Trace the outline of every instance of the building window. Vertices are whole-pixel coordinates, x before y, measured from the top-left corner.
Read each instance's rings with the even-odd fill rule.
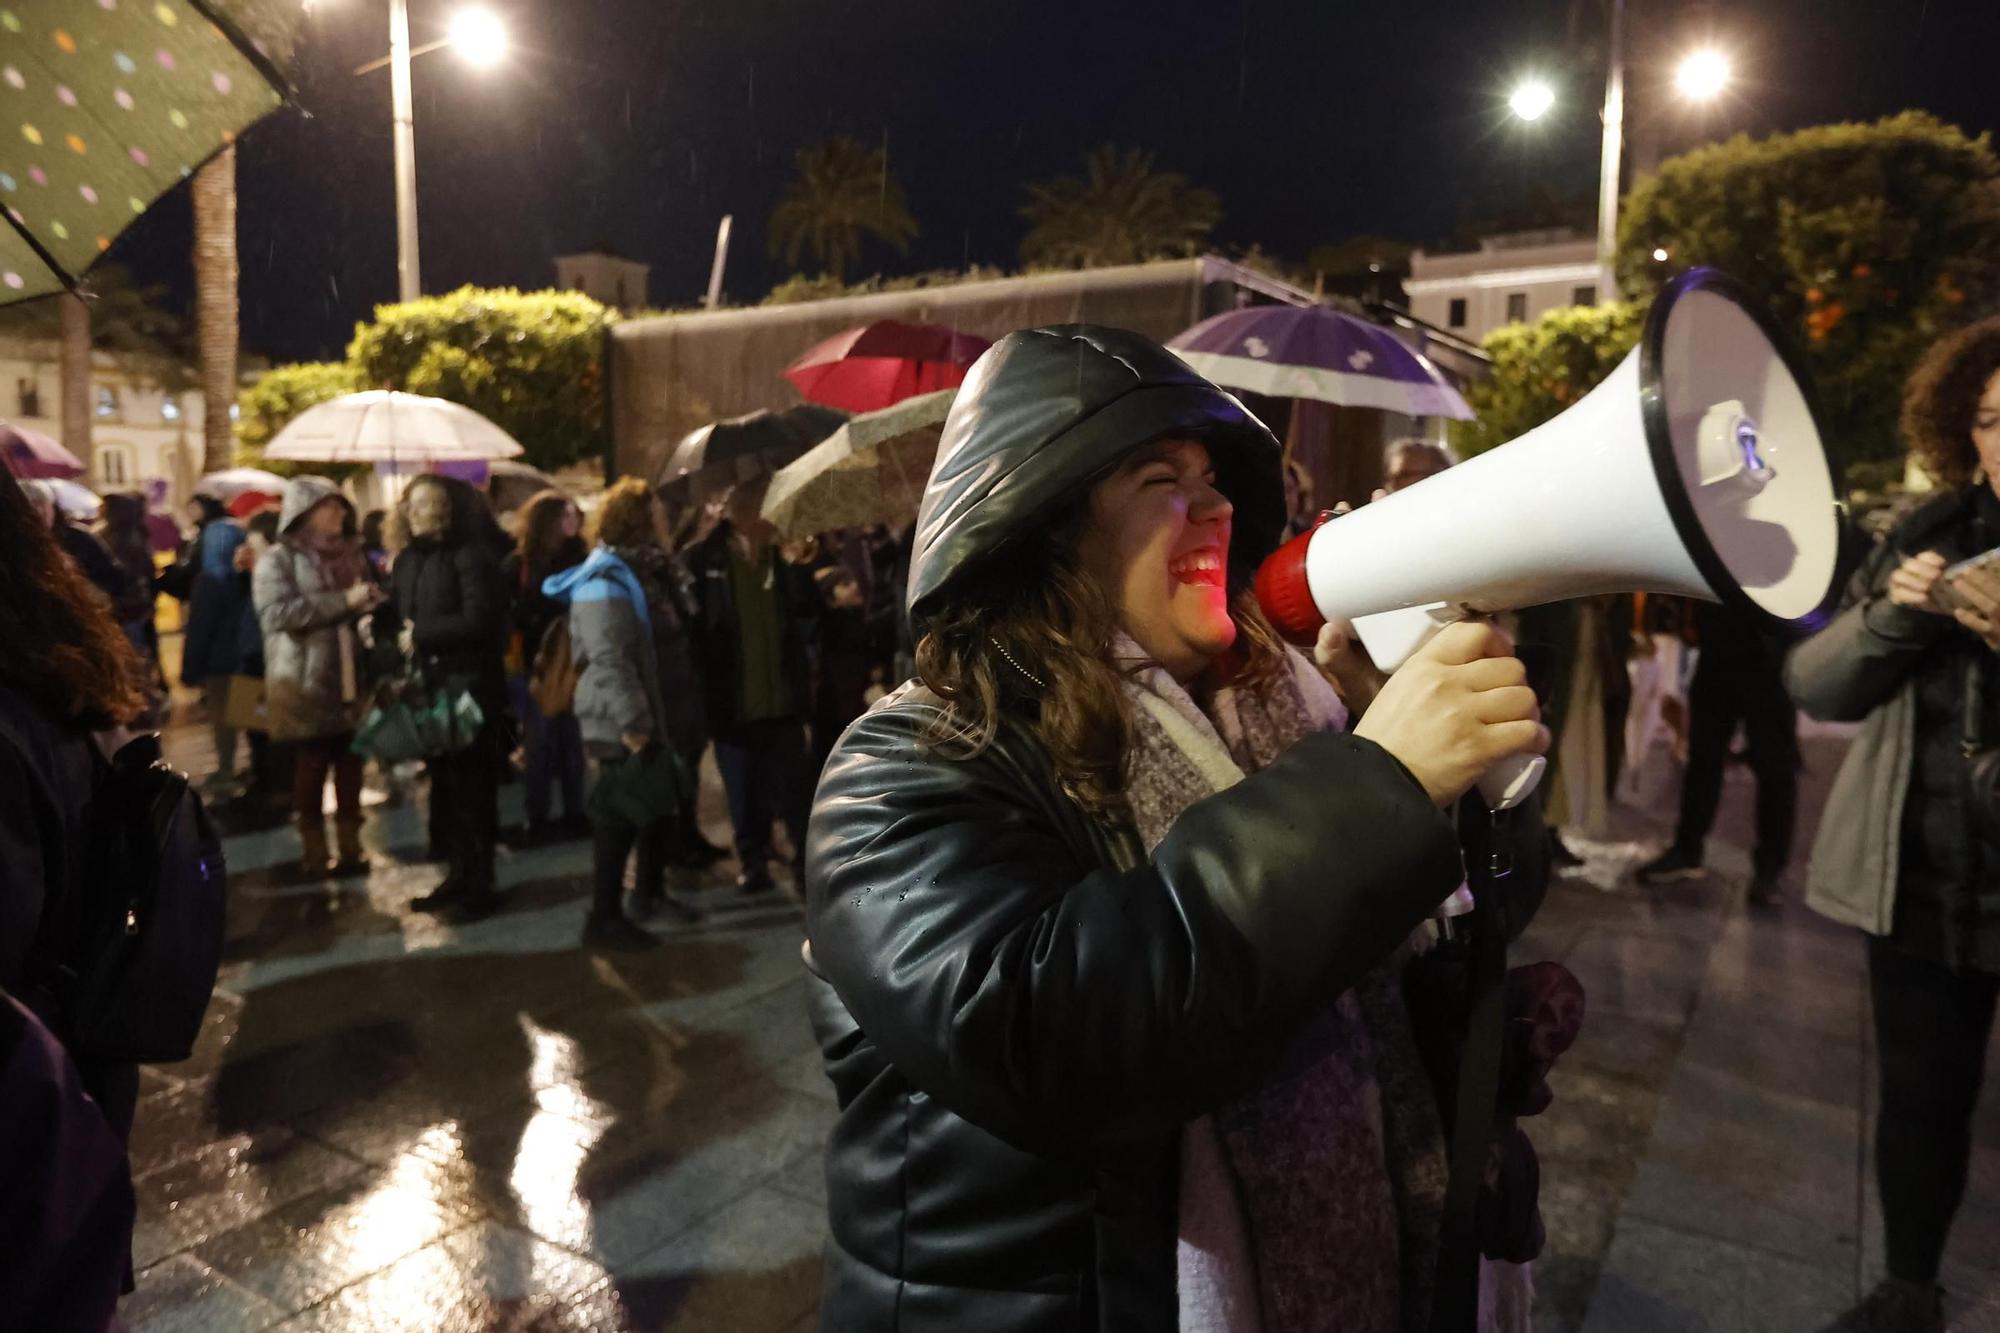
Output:
[[[1516,292],[1507,294],[1506,303],[1506,321],[1511,322],[1525,322],[1527,317],[1527,292]]]
[[[30,418],[38,418],[42,416],[38,380],[34,378],[19,378],[17,382],[16,393],[18,407],[17,416]]]
[[[102,446],[98,451],[99,474],[101,482],[107,489],[127,486],[131,483],[132,467],[132,457],[130,447],[119,445]]]
[[[120,415],[120,405],[118,391],[114,386],[100,385],[96,388],[95,416],[101,419],[115,418]]]
[[[1467,320],[1467,300],[1463,298],[1453,298],[1449,300],[1447,322],[1449,328],[1456,329],[1465,327]]]
[[[1575,287],[1572,294],[1572,304],[1579,306],[1594,306],[1597,302],[1598,298],[1597,294],[1598,290],[1595,284],[1588,284]]]
[[[170,422],[180,421],[182,414],[182,409],[177,395],[170,393],[162,395],[160,407],[160,413],[162,420]]]

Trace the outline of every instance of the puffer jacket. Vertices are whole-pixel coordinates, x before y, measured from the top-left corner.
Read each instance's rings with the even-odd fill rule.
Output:
[[[826,1154],[830,1230],[822,1320],[828,1329],[1021,1331],[1174,1329],[1176,1212],[1181,1124],[1255,1085],[1304,1023],[1393,951],[1461,879],[1455,827],[1392,755],[1357,737],[1317,733],[1232,788],[1194,804],[1148,858],[1132,836],[1096,821],[1060,790],[1048,757],[1021,721],[1005,720],[995,744],[970,761],[945,757],[934,743],[940,700],[912,683],[854,722],[836,746],[817,788],[807,847],[809,1010],[840,1108]],[[1075,327],[1010,334],[975,365],[949,418],[920,519],[909,592],[919,615],[945,604],[958,580],[1037,532],[1098,471],[1134,447],[1171,433],[1207,440],[1237,518],[1231,568],[1246,577],[1283,527],[1276,441],[1237,403],[1148,340],[1121,331]]]
[[[416,539],[396,555],[389,580],[396,616],[413,624],[415,648],[434,686],[471,692],[490,721],[503,718],[507,712],[504,670],[508,605],[498,554],[481,534],[482,524],[463,507],[482,501],[468,488],[470,499],[455,491],[452,526],[438,539]]]
[[[625,734],[657,738],[665,729],[665,709],[659,695],[657,662],[652,643],[651,613],[643,585],[628,564],[610,548],[600,545],[579,565],[543,580],[542,595],[568,608],[572,661],[579,673],[572,707],[587,748],[600,756],[622,753]]]
[[[357,631],[358,614],[349,606],[346,590],[330,585],[315,555],[304,547],[294,531],[298,520],[324,498],[344,498],[326,478],[306,475],[287,482],[279,517],[281,539],[260,556],[253,572],[253,596],[264,643],[265,689],[271,739],[289,741],[334,737],[353,731],[366,704],[364,655]]]
[[[2000,500],[1983,484],[1932,498],[1903,519],[1849,581],[1840,613],[1819,634],[1793,650],[1785,678],[1797,704],[1818,719],[1865,722],[1838,773],[1817,833],[1808,880],[1807,904],[1835,920],[1894,938],[1904,949],[1951,967],[2000,971],[2000,853],[1976,837],[1968,807],[1970,790],[1964,753],[1967,669],[1984,670],[1985,738],[2000,746],[2000,668],[1991,649],[1949,617],[1897,606],[1887,599],[1887,581],[1905,556],[1935,550],[1956,562],[2000,542]]]

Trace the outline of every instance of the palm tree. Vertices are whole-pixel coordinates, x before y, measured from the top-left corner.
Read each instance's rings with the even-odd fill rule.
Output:
[[[237,394],[239,260],[237,256],[235,159],[233,146],[225,148],[197,173],[193,182],[195,241],[196,316],[203,404],[203,473],[221,470],[233,465],[234,443],[230,411]]]
[[[1085,177],[1064,176],[1027,185],[1029,200],[1019,213],[1031,225],[1019,252],[1028,266],[1081,267],[1137,263],[1157,258],[1192,255],[1199,251],[1222,215],[1219,200],[1213,192],[1193,185],[1180,173],[1154,171],[1152,154],[1136,149],[1122,151],[1107,144],[1087,154]]]
[[[886,148],[868,148],[850,136],[835,135],[800,149],[795,156],[797,173],[770,217],[769,252],[795,268],[808,250],[821,269],[843,279],[849,266],[859,258],[865,233],[905,254],[920,230],[909,212],[902,187],[888,173]]]
[[[61,443],[88,467],[94,467],[91,441],[93,418],[92,355],[92,320],[90,308],[79,294],[66,292],[55,299],[59,324],[59,346],[58,357],[61,404]]]

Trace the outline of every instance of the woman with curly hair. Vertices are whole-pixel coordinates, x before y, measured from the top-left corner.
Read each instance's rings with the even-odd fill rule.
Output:
[[[1798,703],[1815,718],[1864,722],[1830,793],[1814,849],[1806,901],[1817,911],[1867,932],[1871,1000],[1881,1060],[1876,1159],[1890,1277],[1831,1329],[1899,1333],[1942,1329],[1938,1271],[1951,1222],[1966,1189],[1971,1127],[2000,989],[2000,793],[1979,757],[2000,745],[2000,575],[1990,567],[1947,578],[1949,566],[2000,545],[2000,318],[1991,318],[1945,339],[1928,351],[1908,382],[1902,414],[1904,443],[1942,490],[1903,519],[1851,579],[1838,617],[1792,655],[1786,681]]]
[[[509,690],[525,753],[524,784],[525,840],[529,846],[546,842],[559,831],[574,837],[584,828],[584,750],[574,711],[548,717],[541,712],[528,682],[537,652],[551,624],[563,617],[564,607],[541,592],[544,580],[580,564],[588,553],[581,536],[582,516],[573,498],[553,488],[533,496],[520,512],[518,545],[502,562],[502,576],[510,598],[510,620],[516,646],[510,651]],[[550,823],[551,794],[554,784],[560,787],[565,812],[560,826]]]
[[[1011,333],[974,365],[951,410],[921,509],[908,589],[920,675],[849,726],[822,772],[807,841],[809,1007],[840,1110],[826,1153],[830,1227],[823,1318],[827,1328],[1340,1330],[1381,1333],[1428,1327],[1441,1235],[1444,1135],[1400,985],[1412,934],[1462,881],[1461,849],[1449,811],[1491,761],[1547,746],[1523,669],[1499,631],[1479,623],[1448,628],[1385,683],[1349,693],[1359,724],[1310,660],[1279,642],[1249,594],[1250,577],[1285,527],[1277,441],[1240,403],[1137,334],[1088,325]],[[1528,818],[1507,889],[1480,909],[1525,926],[1539,891],[1540,822]],[[1338,635],[1326,635],[1321,657],[1345,681]]]
[[[668,864],[688,857],[693,843],[696,768],[706,737],[700,726],[700,692],[684,627],[689,609],[680,571],[658,543],[655,504],[644,481],[628,477],[610,488],[596,516],[593,548],[582,564],[543,583],[544,593],[567,608],[573,657],[579,669],[574,710],[586,746],[600,761],[599,785],[589,804],[594,843],[593,901],[582,939],[587,948],[650,949],[657,941],[627,916],[622,905],[627,863],[636,860],[632,914],[646,920],[666,910],[692,920],[694,911],[665,890]],[[665,774],[670,796],[663,809],[639,812],[612,794],[641,779],[636,764],[650,775]]]
[[[0,474],[0,645],[0,840],[0,1231],[17,1238],[0,1270],[0,1308],[23,1328],[112,1328],[115,1305],[127,1278],[134,1210],[124,1143],[136,1101],[138,1072],[132,1063],[74,1062],[51,1033],[64,1025],[30,953],[68,959],[79,942],[65,937],[75,904],[88,900],[91,826],[86,817],[104,765],[91,734],[129,724],[148,703],[135,685],[137,655],[103,599],[58,546],[55,533],[9,474]]]

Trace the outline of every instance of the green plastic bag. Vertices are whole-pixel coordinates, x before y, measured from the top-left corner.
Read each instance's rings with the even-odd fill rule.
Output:
[[[428,690],[419,672],[386,685],[358,728],[351,749],[383,763],[430,758],[462,750],[475,740],[485,721],[483,710],[467,690]]]

